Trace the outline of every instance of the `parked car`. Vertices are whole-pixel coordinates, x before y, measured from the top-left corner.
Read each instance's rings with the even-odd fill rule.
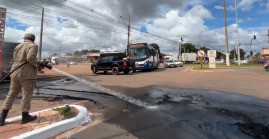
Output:
[[[183,67],[183,62],[177,61],[179,60],[174,60],[175,65],[178,67]]]
[[[264,64],[264,68],[268,73],[269,71],[269,61],[266,61]]]
[[[226,62],[222,59],[220,60],[216,60],[216,64],[224,64]]]
[[[240,60],[240,63],[243,64],[247,64],[251,63],[250,60],[246,60],[248,59],[244,60]],[[232,63],[237,64],[238,64],[238,60],[236,60]]]
[[[177,67],[175,62],[172,60],[168,60],[164,62],[164,66],[167,68],[176,68]]]
[[[91,69],[95,74],[99,71],[103,71],[106,75],[108,71],[112,71],[112,74],[117,75],[121,72],[125,73],[123,74],[128,74],[133,68],[130,63],[128,59],[126,58],[126,54],[124,53],[110,53],[106,54],[102,54],[100,55],[100,59],[96,62],[92,64]]]
[[[267,61],[263,60],[256,60],[252,63],[261,64],[263,64]]]

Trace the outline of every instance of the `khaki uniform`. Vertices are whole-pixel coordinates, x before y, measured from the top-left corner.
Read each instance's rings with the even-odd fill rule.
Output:
[[[33,42],[29,40],[25,40],[25,41],[17,46],[14,50],[13,57],[14,63],[11,69],[12,70],[16,68],[17,66],[26,61],[29,62],[24,65],[11,74],[11,79],[10,90],[2,108],[4,110],[8,110],[12,108],[13,103],[15,100],[19,92],[22,91],[22,98],[21,102],[22,112],[29,112],[30,108],[31,99],[33,94],[33,90],[35,87],[36,82],[37,74],[38,63],[36,58],[38,50],[37,45],[33,43]]]

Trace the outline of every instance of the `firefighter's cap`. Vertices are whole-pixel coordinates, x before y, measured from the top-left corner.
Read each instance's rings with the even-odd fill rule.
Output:
[[[27,39],[27,40],[31,39],[35,39],[35,35],[31,33],[26,33],[23,39]]]

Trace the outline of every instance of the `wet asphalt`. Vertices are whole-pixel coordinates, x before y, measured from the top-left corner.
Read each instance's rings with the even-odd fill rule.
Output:
[[[247,96],[235,94],[212,91],[187,89],[182,89],[168,88],[157,86],[151,86],[143,88],[125,89],[126,92],[141,92],[134,98],[148,103],[154,106],[154,108],[145,108],[130,104],[116,97],[91,88],[71,79],[50,79],[48,80],[39,80],[35,91],[35,95],[45,94],[49,94],[68,97],[74,99],[85,99],[94,102],[97,108],[102,110],[106,117],[103,123],[117,126],[124,130],[129,134],[138,138],[215,138],[236,138],[256,138],[269,139],[269,101]],[[125,138],[127,134],[115,134],[112,136],[102,136],[102,131],[96,132],[98,125],[86,129],[72,136],[71,138],[87,138],[94,134],[93,138]],[[3,92],[4,87],[2,85],[0,92]],[[100,128],[100,130],[106,130],[106,128]]]

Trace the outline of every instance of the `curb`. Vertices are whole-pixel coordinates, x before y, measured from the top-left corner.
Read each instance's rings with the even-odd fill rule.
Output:
[[[32,139],[44,139],[52,137],[59,134],[63,132],[79,126],[85,123],[90,122],[91,122],[90,115],[85,107],[77,105],[71,105],[69,106],[74,107],[79,110],[79,112],[76,117],[69,119],[64,120],[50,125],[42,128],[38,129],[22,134],[21,135],[12,137],[11,139],[19,139],[23,138]],[[52,108],[32,113],[31,114],[37,115],[36,114],[54,109],[63,107],[65,106],[61,106],[53,108]],[[21,115],[17,117],[12,118],[5,120],[8,122],[9,122],[21,119]]]

